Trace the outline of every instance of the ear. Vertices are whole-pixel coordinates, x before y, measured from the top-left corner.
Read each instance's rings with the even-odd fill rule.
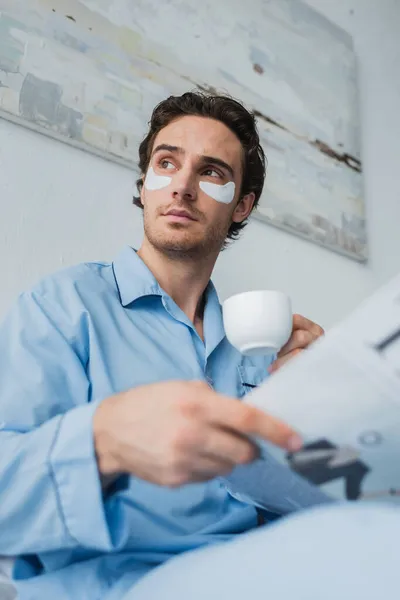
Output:
[[[143,174],[141,177],[142,183],[140,191],[140,201],[142,205],[143,207],[144,205],[143,197],[144,193],[144,183],[145,177]]]
[[[232,216],[232,221],[236,223],[240,223],[247,219],[251,212],[254,206],[255,196],[254,192],[252,192],[242,197],[236,207]]]

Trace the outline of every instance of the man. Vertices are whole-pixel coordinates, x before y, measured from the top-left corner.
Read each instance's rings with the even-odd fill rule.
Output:
[[[227,240],[236,238],[261,196],[266,169],[254,118],[241,104],[227,97],[190,93],[164,100],[153,112],[149,132],[139,148],[141,176],[135,203],[144,209],[144,241],[138,252],[127,247],[113,263],[83,264],[45,279],[30,292],[22,294],[0,330],[0,555],[17,557],[13,573],[20,599],[120,599],[147,572],[178,554],[229,539],[257,527],[260,517],[254,506],[240,502],[229,494],[220,476],[256,458],[258,450],[248,436],[259,436],[292,452],[301,448],[301,439],[288,426],[241,402],[240,398],[282,364],[321,335],[321,328],[299,315],[294,318],[293,335],[272,366],[269,358],[244,358],[226,341],[217,294],[210,280],[215,261]],[[270,492],[279,498],[279,489]]]

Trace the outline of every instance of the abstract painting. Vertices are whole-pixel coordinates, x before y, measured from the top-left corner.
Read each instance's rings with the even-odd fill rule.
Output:
[[[299,0],[225,0],[220,2],[187,0],[0,0],[0,116],[136,170],[138,144],[144,134],[153,105],[170,95],[196,89],[225,92],[241,100],[255,112],[268,162],[267,180],[256,218],[361,261],[367,258],[366,222],[362,186],[362,166],[360,156],[356,64],[351,37]]]

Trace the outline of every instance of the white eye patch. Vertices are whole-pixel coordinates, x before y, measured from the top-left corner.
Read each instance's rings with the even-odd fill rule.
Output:
[[[232,202],[235,194],[235,182],[229,182],[224,185],[220,185],[209,182],[200,182],[199,185],[200,189],[215,200],[222,203],[228,204]],[[172,180],[172,177],[156,174],[153,168],[149,167],[145,178],[144,185],[147,190],[152,191],[159,190],[169,186]]]
[[[166,187],[171,183],[172,179],[171,177],[158,175],[155,172],[152,167],[149,167],[146,176],[144,183],[145,188],[150,191],[158,190],[162,189]]]
[[[209,182],[200,182],[199,186],[207,195],[211,197],[218,202],[222,203],[227,204],[231,203],[234,197],[235,193],[235,182],[229,182],[224,185],[220,185]]]

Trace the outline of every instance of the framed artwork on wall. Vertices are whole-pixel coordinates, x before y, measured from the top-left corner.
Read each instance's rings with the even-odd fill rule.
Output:
[[[136,169],[138,145],[145,132],[152,108],[168,95],[198,89],[227,93],[242,101],[256,113],[262,142],[269,162],[266,184],[255,218],[362,262],[367,259],[366,217],[362,186],[356,61],[350,36],[299,0],[253,0],[231,3],[228,11],[223,1],[171,0],[167,3],[151,0],[0,0],[0,116],[102,157]]]

